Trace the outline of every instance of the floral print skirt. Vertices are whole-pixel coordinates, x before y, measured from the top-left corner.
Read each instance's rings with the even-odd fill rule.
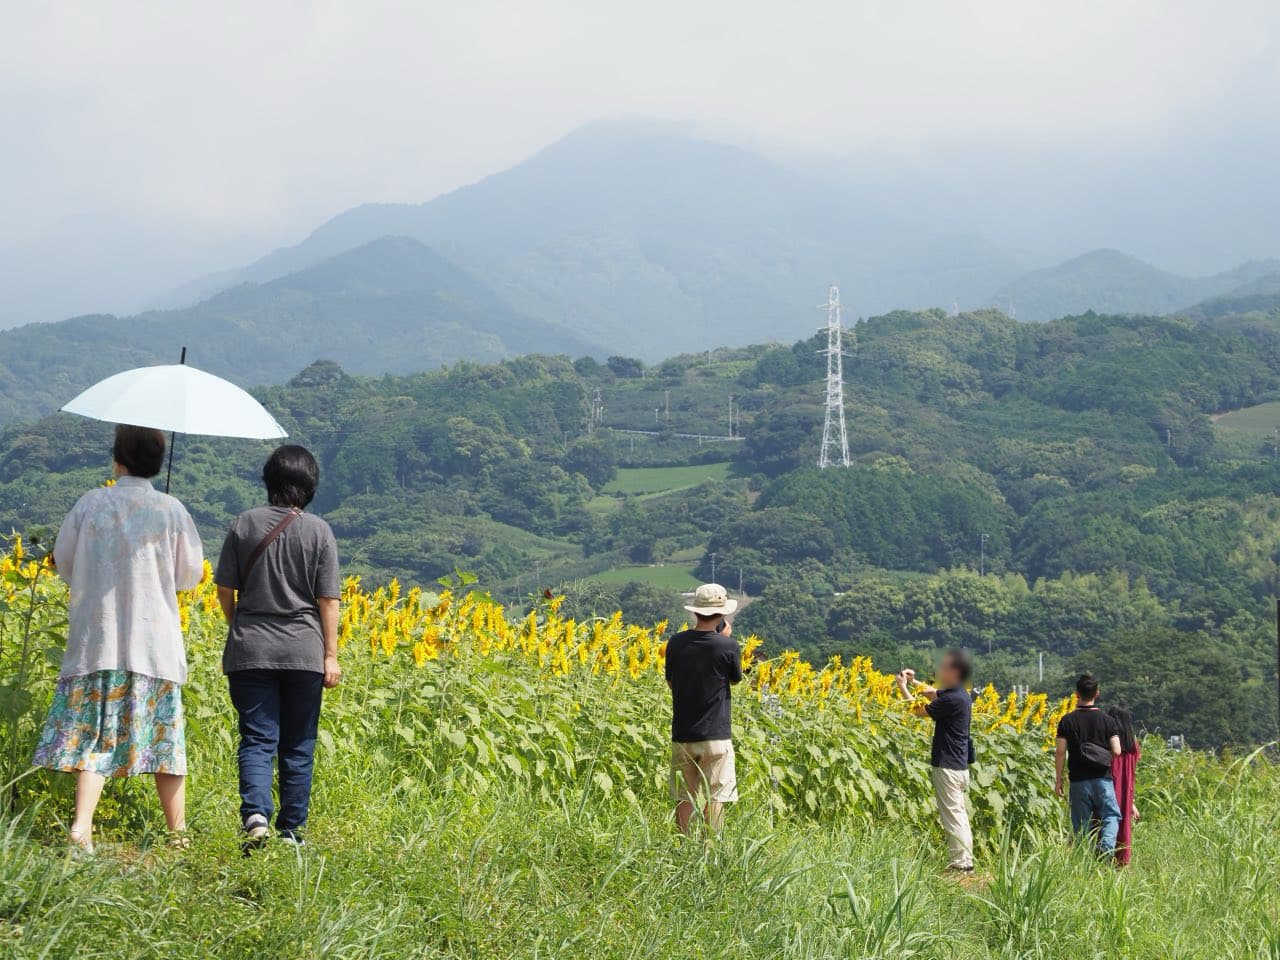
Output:
[[[35,766],[70,772],[88,771],[111,777],[158,773],[186,775],[185,725],[179,683],[118,669],[60,678],[33,759]]]

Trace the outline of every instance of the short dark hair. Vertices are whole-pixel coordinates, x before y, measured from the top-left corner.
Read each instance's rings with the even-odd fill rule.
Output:
[[[1096,678],[1092,674],[1084,673],[1078,679],[1076,683],[1076,692],[1079,699],[1086,701],[1091,701],[1097,697],[1099,689],[1099,684]]]
[[[157,429],[122,424],[116,426],[112,452],[114,461],[124,467],[130,475],[148,479],[157,476],[163,466],[166,447],[165,433]]]
[[[947,650],[944,654],[944,660],[950,662],[956,671],[962,683],[968,682],[972,673],[972,663],[970,657],[964,650],[954,648]]]
[[[319,483],[319,468],[314,456],[303,446],[290,444],[278,447],[270,456],[264,465],[262,477],[270,505],[304,508],[312,501]]]

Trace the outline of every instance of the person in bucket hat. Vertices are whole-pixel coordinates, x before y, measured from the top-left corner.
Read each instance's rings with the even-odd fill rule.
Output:
[[[672,693],[671,791],[676,806],[676,822],[681,833],[687,834],[696,812],[711,832],[718,832],[723,822],[724,804],[738,800],[734,752],[731,735],[731,687],[742,680],[741,652],[728,619],[739,605],[720,584],[704,584],[695,591],[692,603],[684,607],[697,618],[694,626],[673,636],[667,646],[665,674]]]

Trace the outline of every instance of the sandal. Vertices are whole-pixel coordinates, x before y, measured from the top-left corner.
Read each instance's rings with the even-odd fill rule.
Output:
[[[170,849],[179,850],[188,850],[191,846],[191,839],[185,832],[171,833],[167,841],[167,845]]]
[[[81,860],[90,858],[95,855],[95,849],[91,836],[69,833],[68,838],[68,849],[72,859]]]

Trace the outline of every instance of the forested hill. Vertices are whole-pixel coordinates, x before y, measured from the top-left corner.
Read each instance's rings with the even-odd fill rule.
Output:
[[[285,382],[302,364],[318,357],[339,357],[347,369],[364,374],[408,373],[465,359],[492,360],[535,351],[587,352],[591,348],[584,339],[558,326],[521,315],[499,300],[486,286],[413,239],[389,236],[343,252],[318,264],[265,283],[244,283],[192,307],[128,317],[91,316],[0,331],[0,424],[53,411],[91,383],[121,369],[140,364],[176,362],[183,346],[189,346],[193,363],[247,385]]]
[[[753,597],[740,626],[761,631],[771,647],[798,645],[812,655],[869,651],[886,667],[905,659],[923,666],[936,644],[964,643],[980,652],[984,678],[1038,685],[1039,654],[1045,653],[1048,684],[1080,665],[1102,669],[1141,710],[1147,725],[1220,743],[1262,739],[1275,733],[1271,606],[1280,549],[1280,471],[1273,428],[1279,426],[1280,344],[1275,319],[1258,314],[1211,326],[1160,318],[1083,316],[1042,324],[1019,323],[993,311],[948,316],[935,312],[887,314],[855,327],[849,342],[847,403],[852,469],[816,471],[824,367],[818,340],[676,357],[659,364],[536,356],[398,377],[360,378],[323,363],[259,394],[296,439],[318,451],[325,475],[317,508],[334,524],[350,571],[422,582],[461,567],[511,603],[539,588],[567,583],[573,612],[585,617],[619,603],[636,619],[673,615],[677,591],[710,574]],[[0,528],[56,523],[80,492],[105,478],[108,427],[62,415],[0,433]],[[229,517],[260,497],[255,478],[267,445],[180,438],[174,483],[215,550]]]

